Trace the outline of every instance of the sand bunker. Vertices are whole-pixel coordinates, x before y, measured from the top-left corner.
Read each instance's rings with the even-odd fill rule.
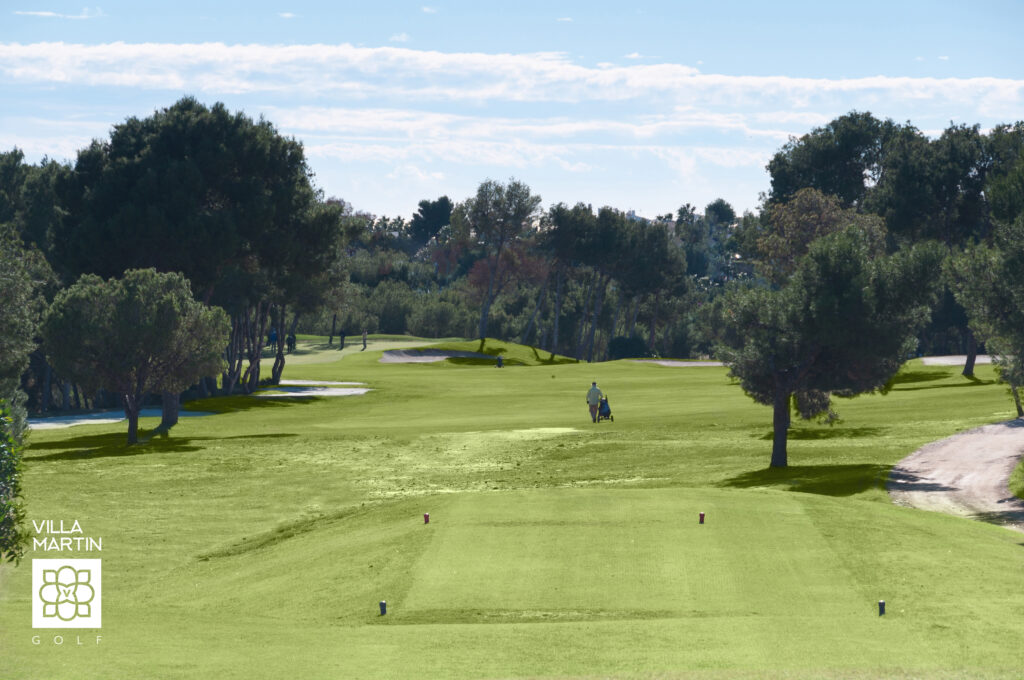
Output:
[[[930,366],[947,366],[964,365],[966,361],[966,355],[951,355],[947,356],[922,357],[922,361],[923,365]],[[977,365],[986,364],[992,364],[991,356],[987,355],[978,355],[975,362]]]
[[[634,359],[633,361],[639,363],[650,363],[670,367],[720,367],[724,365],[722,362],[714,361],[693,361],[671,360],[645,359]]]
[[[479,358],[496,360],[496,357],[485,354],[472,352],[424,349],[426,350],[388,350],[383,352],[379,362],[386,363],[431,363],[441,361],[450,358]]]
[[[355,396],[365,394],[370,391],[370,388],[362,387],[322,387],[323,383],[316,384],[286,385],[283,380],[281,386],[273,387],[255,393],[251,396],[262,398],[297,398]],[[364,383],[346,383],[350,385],[362,384]]]
[[[1016,419],[1007,422],[982,426],[924,446],[894,466],[887,481],[888,494],[897,504],[962,516],[999,524],[1018,531],[1024,531],[1024,500],[1014,497],[1008,486],[1009,477],[1021,458],[1024,447],[1024,420]]]
[[[113,424],[125,420],[124,412],[119,410],[112,410],[100,412],[62,416],[57,416],[28,419],[28,428],[35,430],[55,429],[88,424]],[[161,417],[162,413],[160,408],[145,408],[140,411],[140,417]],[[211,412],[180,410],[179,417],[195,417],[215,415]]]
[[[278,385],[287,386],[308,386],[312,385],[319,386],[327,385],[332,386],[362,386],[366,383],[358,382],[317,381],[315,380],[280,380]]]

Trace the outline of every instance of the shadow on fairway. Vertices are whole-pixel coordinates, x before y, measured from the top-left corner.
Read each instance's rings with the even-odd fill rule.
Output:
[[[792,466],[785,468],[771,468],[743,473],[725,481],[721,486],[739,488],[768,487],[831,496],[849,496],[882,486],[891,466],[878,464],[854,464],[850,465]]]
[[[172,435],[165,437],[156,437],[147,441],[141,441],[154,433],[140,430],[140,443],[130,446],[126,444],[126,434],[122,432],[93,435],[86,435],[58,441],[36,444],[32,444],[25,453],[24,459],[26,463],[89,460],[99,458],[171,453],[193,452],[206,448],[204,442],[237,439],[277,439],[299,436],[294,433],[282,433],[242,435],[227,437],[176,437]],[[35,451],[61,449],[59,453],[33,455]]]
[[[311,396],[289,396],[285,394],[277,396],[256,397],[251,395],[237,395],[221,397],[215,397],[187,402],[190,410],[208,411],[220,414],[239,412],[261,409],[293,407],[323,401],[323,397]]]
[[[919,371],[908,370],[899,373],[891,379],[887,386],[889,388],[897,388],[901,385],[912,384],[942,380],[950,377],[948,372],[944,371],[939,371],[917,370]]]
[[[880,436],[884,429],[875,427],[861,427],[851,428],[840,426],[825,426],[819,428],[791,429],[788,435],[788,440],[814,441],[832,439],[854,439]],[[758,438],[765,441],[773,441],[774,432],[770,430]]]
[[[952,384],[948,383],[933,385],[927,385],[912,387],[900,387],[898,380],[894,385],[893,390],[900,391],[913,391],[937,389],[977,387],[995,384],[997,380],[983,380],[973,376],[960,376],[964,381]]]

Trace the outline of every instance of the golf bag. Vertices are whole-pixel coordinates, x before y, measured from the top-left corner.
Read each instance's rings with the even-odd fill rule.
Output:
[[[611,411],[607,397],[602,397],[599,402],[599,405],[597,418],[598,422],[602,420],[601,419],[615,421]]]

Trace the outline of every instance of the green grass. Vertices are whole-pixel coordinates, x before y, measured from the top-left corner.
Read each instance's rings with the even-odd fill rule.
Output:
[[[1024,499],[1024,459],[1017,466],[1012,473],[1009,482],[1009,486],[1011,491],[1016,497]]]
[[[891,506],[882,486],[889,466],[924,443],[982,424],[1012,418],[1012,405],[986,366],[969,382],[953,367],[907,366],[889,393],[839,402],[839,424],[797,423],[791,433],[789,470],[768,471],[771,409],[753,404],[720,368],[671,368],[627,362],[514,366],[502,371],[466,364],[381,364],[380,349],[423,346],[423,339],[371,340],[371,349],[328,349],[320,338],[299,338],[307,361],[288,361],[286,378],[366,382],[374,390],[361,397],[310,399],[219,398],[192,405],[219,415],[182,420],[169,437],[126,449],[123,423],[32,433],[24,481],[30,519],[79,519],[86,534],[104,539],[104,559],[103,643],[54,647],[49,629],[38,647],[31,643],[30,562],[0,569],[0,678],[217,677],[373,678],[578,677],[710,678],[1019,677],[1019,649],[1024,640],[1024,537],[999,527]],[[591,424],[583,397],[593,379],[608,393],[616,422]],[[501,345],[508,356],[529,363],[530,348]],[[886,617],[876,615],[880,598],[889,603]],[[386,618],[376,612],[381,599],[390,605]]]

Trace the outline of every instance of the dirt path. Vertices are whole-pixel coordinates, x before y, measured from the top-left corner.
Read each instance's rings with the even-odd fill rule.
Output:
[[[894,502],[901,505],[962,516],[998,524],[1024,533],[1024,501],[1013,496],[1008,487],[1008,478],[1024,453],[1024,418],[984,426],[926,445],[901,461],[893,468],[887,481],[887,489]]]

